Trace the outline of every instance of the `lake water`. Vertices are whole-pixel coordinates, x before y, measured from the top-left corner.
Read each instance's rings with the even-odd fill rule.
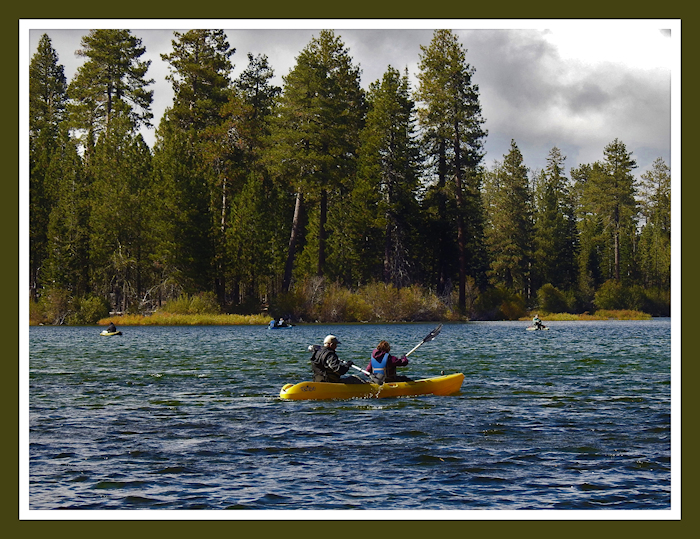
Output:
[[[392,353],[404,354],[428,334],[435,324],[352,325],[311,325],[276,331],[257,326],[207,327],[121,327],[122,337],[100,337],[96,327],[31,327],[29,331],[28,510],[195,510],[313,510],[334,515],[333,510],[569,510],[671,510],[671,327],[670,318],[648,321],[550,322],[551,331],[526,332],[524,322],[447,323],[438,337],[414,352],[404,373],[416,378],[463,371],[465,381],[458,395],[336,401],[288,401],[278,398],[282,385],[311,379],[307,348],[331,332],[340,338],[339,356],[364,367],[372,348],[383,338],[392,342]]]

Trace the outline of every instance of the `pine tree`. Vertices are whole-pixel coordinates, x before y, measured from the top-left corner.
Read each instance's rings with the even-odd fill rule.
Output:
[[[469,266],[468,257],[477,258],[479,246],[475,246],[477,252],[467,249],[469,238],[480,238],[483,223],[478,220],[480,202],[468,199],[479,196],[480,164],[483,158],[483,141],[487,133],[482,127],[484,121],[481,115],[478,86],[472,80],[475,70],[466,61],[466,49],[459,43],[457,35],[449,30],[436,30],[429,47],[421,46],[418,78],[420,82],[417,98],[422,104],[418,110],[420,122],[424,130],[426,150],[437,180],[435,188],[437,214],[443,218],[447,215],[447,197],[454,198],[459,268],[459,306],[463,311],[466,306],[466,278]],[[449,240],[447,227],[439,224],[437,232],[440,249],[438,253],[438,276],[440,288],[444,288],[448,279]],[[467,210],[476,212],[468,218]],[[448,183],[453,183],[452,188],[448,188]],[[471,267],[478,266],[472,261]],[[472,226],[467,230],[468,223]]]
[[[35,301],[42,286],[40,275],[47,253],[49,218],[57,195],[57,185],[49,180],[49,170],[60,144],[61,130],[65,115],[67,85],[63,66],[58,63],[58,57],[48,36],[43,34],[29,67],[29,196],[30,200],[29,219],[30,248],[29,271],[30,295]]]
[[[348,246],[342,233],[343,203],[355,174],[359,135],[364,116],[364,93],[359,84],[360,74],[359,68],[353,65],[349,52],[332,30],[322,30],[298,56],[296,65],[284,79],[284,88],[272,134],[273,148],[268,158],[278,177],[286,179],[296,199],[282,289],[289,290],[296,258],[297,244],[301,245],[301,218],[305,200],[314,201],[319,209],[311,213],[305,242],[302,246],[307,263],[300,271],[307,274],[312,272],[309,264],[315,259],[315,274],[324,275],[328,257],[336,269],[343,266]],[[334,236],[334,242],[328,242],[329,235]]]
[[[225,235],[222,226],[228,212],[229,186],[222,172],[222,160],[208,154],[205,145],[222,121],[222,109],[228,102],[231,89],[230,75],[232,68],[230,58],[236,51],[229,46],[224,30],[191,30],[185,33],[174,32],[173,53],[160,56],[170,64],[170,73],[167,78],[172,84],[175,95],[172,107],[166,110],[157,132],[156,155],[157,178],[167,198],[163,205],[168,209],[170,233],[167,248],[163,251],[169,258],[168,265],[170,274],[184,292],[193,293],[215,289],[221,302],[225,295],[224,268]],[[213,158],[217,166],[212,167]]]
[[[640,236],[639,248],[642,284],[648,287],[658,287],[665,290],[670,290],[671,278],[671,177],[670,170],[663,159],[659,158],[654,161],[651,169],[642,175],[641,208],[644,219],[644,223]]]
[[[606,246],[607,254],[604,273],[608,279],[620,280],[624,269],[625,278],[629,277],[633,269],[633,247],[636,231],[637,204],[635,198],[636,182],[631,170],[637,167],[636,162],[621,141],[616,139],[604,148],[605,160],[593,169],[582,193],[581,203],[587,212],[595,214],[601,218],[604,231],[607,236]]]
[[[48,174],[52,182],[57,185],[55,202],[51,210],[47,229],[48,251],[46,263],[42,267],[40,278],[47,288],[67,291],[74,296],[81,296],[90,292],[90,273],[89,217],[90,212],[89,185],[84,176],[84,170],[76,143],[68,134],[68,130],[62,130],[58,146],[54,152]]]
[[[237,50],[230,47],[224,30],[191,30],[185,33],[174,32],[175,37],[172,41],[173,52],[169,54],[161,54],[161,58],[170,64],[170,73],[166,78],[171,82],[175,94],[173,104],[168,113],[169,120],[175,122],[181,130],[187,131],[191,129],[197,131],[219,122],[219,115],[221,108],[228,100],[231,82],[230,75],[232,68],[230,58]]]
[[[225,267],[233,301],[253,304],[267,294],[275,291],[274,282],[275,273],[281,273],[283,245],[286,239],[282,228],[269,223],[286,223],[288,219],[288,206],[280,197],[280,190],[272,181],[262,158],[269,141],[270,124],[281,89],[270,82],[274,75],[266,56],[248,54],[249,65],[234,82],[229,101],[222,109],[223,124],[210,130],[211,136],[207,147],[212,149],[209,155],[220,169],[219,174],[228,185],[230,196],[229,209],[222,208],[222,229],[226,243]]]
[[[140,134],[134,134],[131,124],[127,118],[123,116],[112,120],[109,127],[97,140],[92,161],[92,182],[90,188],[91,209],[90,214],[90,246],[91,279],[93,290],[103,297],[109,297],[116,310],[140,312],[142,306],[148,306],[148,291],[154,286],[151,254],[154,250],[152,230],[153,204],[154,199],[151,190],[151,152]]]
[[[577,256],[578,276],[578,297],[581,309],[586,310],[594,307],[592,303],[595,291],[605,280],[603,273],[603,257],[605,243],[603,219],[596,211],[594,207],[586,203],[586,193],[593,177],[602,174],[600,163],[584,164],[570,170],[573,183],[573,197],[576,216],[579,247]]]
[[[531,296],[530,279],[532,220],[532,197],[528,182],[528,169],[524,164],[522,155],[516,143],[512,139],[509,153],[505,155],[502,163],[496,166],[490,177],[487,187],[489,221],[486,233],[486,238],[491,260],[489,275],[492,285],[502,286],[526,297]]]
[[[575,217],[567,180],[564,174],[564,157],[558,148],[553,147],[548,157],[546,168],[541,173],[536,184],[533,246],[534,284],[535,290],[547,282],[560,289],[569,290],[576,282],[576,263],[575,259],[577,242]]]
[[[72,127],[82,133],[82,141],[88,156],[100,133],[104,132],[115,115],[125,115],[129,120],[134,131],[138,130],[142,125],[149,126],[152,118],[151,105],[154,91],[146,88],[155,81],[145,78],[151,62],[138,60],[145,52],[141,39],[134,36],[129,30],[101,29],[92,31],[81,39],[81,48],[75,53],[87,60],[80,66],[68,89],[68,93],[71,100],[69,107]]]
[[[418,149],[415,132],[414,103],[410,95],[408,76],[389,66],[383,78],[370,84],[366,125],[362,132],[358,179],[352,191],[351,210],[347,225],[350,235],[354,240],[353,254],[357,273],[351,277],[353,282],[366,282],[375,278],[398,287],[410,284],[415,277],[416,270],[412,252],[413,240],[417,234]]]

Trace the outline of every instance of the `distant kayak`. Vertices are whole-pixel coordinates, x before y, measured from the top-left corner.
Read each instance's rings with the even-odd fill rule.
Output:
[[[539,327],[540,328],[533,326],[529,326],[525,329],[528,331],[534,331],[545,330],[549,330],[549,327],[545,326]]]
[[[110,332],[104,330],[99,334],[102,336],[113,336],[122,335],[122,331]]]
[[[405,396],[432,395],[446,396],[458,392],[464,380],[464,374],[460,373],[453,374],[407,382],[387,382],[381,385],[373,383],[349,384],[322,382],[303,382],[296,384],[285,384],[280,393],[280,398],[291,400],[318,400],[364,398],[384,398]]]
[[[285,323],[281,325],[277,322],[273,320],[268,324],[268,329],[289,329],[295,327],[291,324]]]

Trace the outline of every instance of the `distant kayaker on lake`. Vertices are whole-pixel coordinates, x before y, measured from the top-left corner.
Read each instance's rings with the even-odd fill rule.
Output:
[[[113,333],[117,332],[117,329],[113,322],[110,321],[110,323],[106,331],[109,333]]]
[[[329,335],[325,337],[323,346],[314,345],[309,348],[314,351],[311,357],[312,368],[314,376],[314,382],[351,383],[362,383],[362,381],[356,377],[353,376],[340,379],[345,374],[354,363],[350,361],[341,361],[335,351],[340,342],[335,335]]]
[[[373,374],[379,381],[388,382],[400,382],[411,381],[411,379],[402,375],[397,375],[396,368],[400,366],[407,366],[409,362],[406,356],[398,357],[390,355],[391,345],[383,339],[372,352],[370,362],[367,367],[366,370]]]
[[[535,314],[534,318],[533,319],[533,324],[536,329],[539,329],[544,326],[541,320],[540,319],[538,314]]]

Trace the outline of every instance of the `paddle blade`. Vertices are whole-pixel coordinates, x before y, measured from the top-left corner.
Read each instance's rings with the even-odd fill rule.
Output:
[[[423,342],[428,342],[432,340],[439,335],[443,326],[441,323],[440,325],[431,331],[423,340]]]

